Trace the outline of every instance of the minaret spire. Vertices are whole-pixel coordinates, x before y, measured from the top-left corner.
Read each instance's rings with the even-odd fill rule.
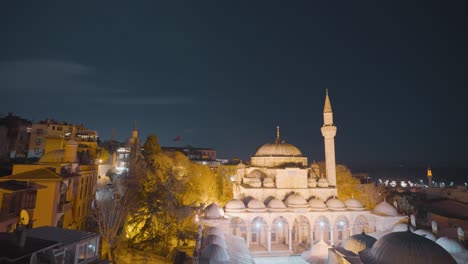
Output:
[[[335,153],[334,138],[336,134],[337,129],[333,122],[333,115],[330,101],[328,93],[328,89],[326,89],[326,93],[324,109],[323,116],[324,123],[321,129],[322,134],[324,138],[325,151],[326,175],[328,182],[330,186],[336,186],[336,168]]]
[[[279,126],[275,127],[277,128],[276,132],[276,136],[275,143],[280,143],[280,127]]]
[[[324,113],[332,113],[332,109],[328,93],[328,88],[326,88],[326,95],[324,109]]]

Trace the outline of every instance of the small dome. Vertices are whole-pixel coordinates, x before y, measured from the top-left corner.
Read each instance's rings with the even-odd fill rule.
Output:
[[[456,263],[452,256],[444,249],[435,242],[410,232],[406,231],[404,232],[395,232],[387,234],[380,239],[376,241],[372,248],[361,251],[359,255],[362,263],[367,264],[372,263],[387,264],[392,264],[396,263],[401,264],[416,264],[439,263],[454,264]]]
[[[260,201],[256,199],[251,199],[253,200],[250,200],[247,206],[250,209],[262,209],[266,208],[263,202]]]
[[[308,207],[308,203],[307,202],[304,198],[299,195],[295,194],[292,194],[288,196],[285,202],[285,204],[289,207]]]
[[[274,187],[275,185],[275,184],[272,178],[265,178],[263,181],[263,186],[266,187]]]
[[[227,248],[227,246],[225,242],[223,237],[216,235],[207,235],[204,240],[204,244],[207,245],[215,244],[220,246],[224,248]]]
[[[223,263],[229,260],[230,259],[229,255],[226,250],[226,249],[219,245],[215,244],[210,244],[201,250],[200,259],[201,257],[201,262],[212,263]]]
[[[465,251],[464,247],[457,241],[453,239],[451,239],[447,237],[441,237],[436,240],[436,243],[442,247],[447,251],[452,254],[455,253],[459,253]]]
[[[315,164],[315,160],[314,163],[312,163],[310,167],[313,169],[320,169],[320,167],[316,162]]]
[[[317,185],[319,186],[317,187],[329,187],[329,184],[327,179],[325,178],[320,178],[318,181]]]
[[[317,180],[314,178],[309,178],[308,181],[308,187],[317,187]]]
[[[405,223],[400,223],[402,224],[397,224],[392,228],[392,232],[400,232],[407,231],[408,229],[408,225]],[[414,227],[410,226],[410,230],[413,232],[414,231]]]
[[[302,156],[302,152],[296,147],[293,145],[283,142],[279,142],[277,143],[269,143],[265,144],[258,149],[255,155],[256,156],[291,156],[298,157]]]
[[[309,201],[309,206],[310,206],[312,210],[326,210],[327,208],[327,207],[323,201],[319,199],[315,198],[310,200]]]
[[[272,199],[268,204],[267,207],[273,209],[285,209],[286,207],[284,203],[280,200],[276,199]]]
[[[344,210],[346,207],[344,203],[340,200],[335,198],[330,198],[326,203],[327,207],[332,210]]]
[[[385,201],[384,201],[375,206],[375,207],[373,211],[374,214],[385,216],[397,216],[399,215],[396,209],[391,205]]]
[[[222,218],[224,217],[224,213],[223,209],[219,207],[216,203],[213,203],[211,204],[205,208],[204,212],[206,217],[212,219],[218,218]]]
[[[266,177],[265,173],[264,173],[261,171],[257,169],[255,170],[254,170],[245,176],[248,178],[260,178],[258,179],[264,178]]]
[[[433,233],[427,230],[421,229],[418,230],[414,231],[414,233],[424,237],[433,241],[436,241],[436,238]]]
[[[235,199],[232,200],[225,204],[225,207],[226,211],[240,211],[245,209],[246,208],[244,203],[242,201]]]
[[[377,240],[373,237],[368,235],[363,232],[360,234],[358,234],[351,236],[342,243],[341,246],[345,249],[354,253],[357,254],[361,251],[372,247]]]
[[[356,199],[352,198],[347,200],[343,203],[347,206],[345,207],[347,207],[352,210],[363,210],[364,208],[364,207],[360,201]]]

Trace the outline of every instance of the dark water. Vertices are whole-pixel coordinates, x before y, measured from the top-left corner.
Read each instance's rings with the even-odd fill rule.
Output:
[[[380,178],[383,181],[388,180],[392,181],[409,180],[413,182],[420,182],[420,180],[427,184],[427,167],[402,167],[392,167],[384,168],[386,167],[376,168],[350,168],[353,173],[367,173],[372,181],[378,181]],[[468,168],[452,168],[434,167],[436,168],[431,168],[433,177],[432,176],[433,181],[438,182],[444,182],[447,186],[451,181],[455,185],[464,185],[465,182],[468,182]]]

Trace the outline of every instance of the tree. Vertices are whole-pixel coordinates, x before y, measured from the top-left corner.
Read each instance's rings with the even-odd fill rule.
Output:
[[[129,192],[118,199],[112,199],[96,200],[94,209],[93,210],[91,216],[98,228],[98,230],[102,237],[103,244],[101,254],[104,258],[108,258],[112,263],[115,259],[115,251],[122,238],[123,228],[128,214],[131,208],[133,208],[135,200],[133,195]]]
[[[406,196],[397,196],[395,199],[397,203],[398,211],[402,214],[407,216],[408,217],[407,221],[408,229],[410,229],[411,221],[410,223],[410,218],[411,214],[415,213],[415,208],[411,204]]]
[[[386,190],[384,186],[378,185],[373,184],[375,183],[371,183],[367,184],[362,184],[359,186],[360,194],[359,198],[363,203],[366,207],[367,209],[372,210],[378,203],[382,202],[385,196],[385,194]]]
[[[338,191],[338,198],[342,200],[346,200],[351,198],[354,197],[356,198],[361,196],[361,190],[359,190],[360,182],[359,180],[353,177],[351,172],[346,166],[342,165],[337,165],[336,168],[336,174],[337,186],[339,186]]]
[[[167,256],[173,248],[190,240],[194,240],[196,235],[196,227],[193,220],[195,213],[207,203],[218,200],[218,187],[216,176],[208,167],[191,162],[182,152],[165,152],[161,150],[156,135],[151,135],[146,140],[142,157],[136,163],[136,174],[139,183],[134,191],[138,196],[139,203],[137,209],[133,212],[126,229],[132,246],[145,250],[150,249],[160,255]]]

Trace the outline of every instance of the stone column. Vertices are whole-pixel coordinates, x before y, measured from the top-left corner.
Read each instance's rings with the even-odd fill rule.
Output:
[[[292,252],[292,229],[293,228],[289,227],[288,232],[288,239],[289,251]]]
[[[247,239],[246,243],[248,249],[249,248],[251,237],[251,235],[250,224],[248,224],[246,225],[247,233]]]
[[[271,252],[271,229],[268,229],[267,236],[267,251],[270,252]]]
[[[333,228],[330,228],[330,245],[332,245],[333,247],[334,243],[334,235]]]

